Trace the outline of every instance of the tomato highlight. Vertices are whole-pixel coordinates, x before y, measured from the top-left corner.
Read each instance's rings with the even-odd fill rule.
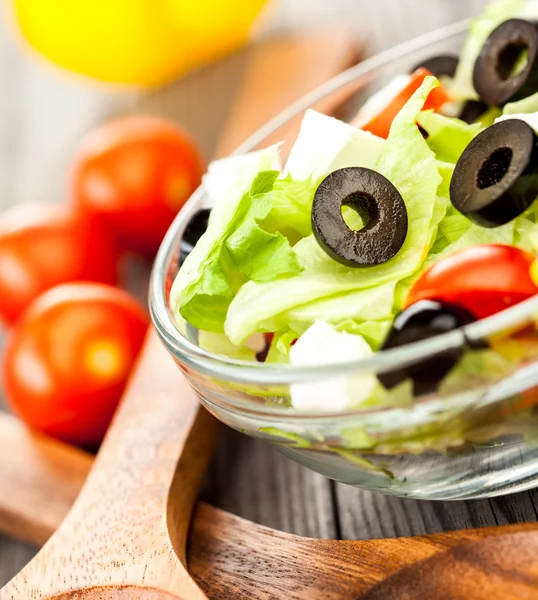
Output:
[[[465,308],[475,315],[478,319],[488,317],[537,294],[538,288],[531,276],[530,271],[535,259],[533,255],[516,247],[496,244],[488,244],[469,247],[442,258],[430,266],[418,279],[411,288],[405,302],[404,308],[424,299],[436,300],[453,303]]]
[[[27,306],[41,293],[56,285],[76,280],[84,280],[116,284],[118,263],[116,250],[111,240],[92,220],[83,220],[76,217],[73,212],[64,207],[45,205],[22,205],[4,212],[0,217],[0,318],[7,324],[13,323]]]
[[[193,139],[177,125],[160,118],[143,116],[126,118],[106,124],[92,132],[83,142],[73,164],[71,178],[71,199],[77,210],[86,218],[93,218],[116,239],[121,249],[151,256],[155,254],[167,230],[178,212],[199,184],[204,170],[204,163]]]
[[[135,299],[125,292],[107,285],[81,282],[57,286],[39,297],[23,314],[9,335],[3,359],[3,374],[6,397],[9,405],[29,426],[55,438],[84,448],[95,449],[100,444],[114,413],[135,360],[144,340],[148,322],[145,312]]]

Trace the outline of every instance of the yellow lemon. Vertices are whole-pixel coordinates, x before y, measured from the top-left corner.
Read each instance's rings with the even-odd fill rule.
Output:
[[[166,82],[194,67],[214,59],[240,46],[247,39],[250,28],[267,0],[13,0],[18,23],[29,44],[52,61],[72,71],[107,82],[151,86]]]

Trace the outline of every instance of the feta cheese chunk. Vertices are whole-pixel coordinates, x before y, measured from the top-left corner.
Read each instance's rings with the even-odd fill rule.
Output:
[[[511,119],[518,119],[524,121],[534,129],[534,131],[538,133],[538,114],[536,111],[535,113],[523,114],[506,114],[502,115],[495,120],[495,124],[496,123]]]
[[[342,411],[349,407],[358,405],[369,398],[377,384],[377,378],[371,374],[348,374],[348,375],[302,383],[291,384],[291,399],[293,408],[301,412]],[[368,358],[374,353],[362,336],[340,332],[326,322],[318,321],[307,330],[290,350],[290,363],[295,366],[304,366],[327,365]]]
[[[269,170],[281,170],[282,167],[279,154],[279,145],[275,145],[266,149],[242,155],[234,156],[217,160],[210,163],[206,175],[202,178],[206,193],[203,208],[213,208],[220,199],[225,198],[231,193],[244,194],[249,188],[253,180],[260,171]]]
[[[303,119],[298,137],[290,153],[286,166],[286,170],[294,179],[307,179],[311,176],[317,178],[325,176],[337,169],[354,166],[374,168],[381,153],[385,140],[374,135],[347,124],[342,121],[312,110],[307,110]]]

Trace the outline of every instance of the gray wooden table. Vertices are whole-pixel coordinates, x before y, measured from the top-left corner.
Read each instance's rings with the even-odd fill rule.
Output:
[[[125,94],[77,84],[46,65],[27,58],[8,33],[5,22],[0,22],[0,207],[16,203],[61,201],[65,199],[65,173],[71,152],[83,133],[105,118],[125,112],[146,111],[170,116],[185,124],[197,137],[210,157],[219,127],[226,115],[242,60],[241,54],[206,68],[174,85],[145,95]],[[226,431],[212,467],[203,494],[209,502],[252,520],[283,530],[307,536],[334,538],[367,538],[410,535],[454,529],[537,520],[538,494],[534,491],[498,499],[468,502],[434,503],[385,497],[337,484],[308,471],[282,456],[269,446]],[[264,31],[307,29],[322,25],[344,24],[370,43],[370,50],[374,52],[480,11],[486,0],[281,0],[274,5]],[[36,549],[0,536],[0,584],[7,580],[31,558]]]

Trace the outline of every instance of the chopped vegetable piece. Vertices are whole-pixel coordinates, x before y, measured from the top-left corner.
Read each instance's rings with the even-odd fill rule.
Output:
[[[354,167],[334,171],[322,181],[315,194],[312,212],[312,227],[316,239],[325,252],[340,263],[353,267],[376,265],[386,262],[396,255],[404,243],[408,229],[408,218],[405,204],[399,192],[385,177],[370,169]],[[346,223],[342,215],[343,206],[349,206],[359,214],[364,224],[360,230],[353,230]]]
[[[520,100],[538,92],[538,28],[534,23],[520,19],[510,19],[497,27],[491,34],[484,45],[476,61],[473,73],[473,83],[476,90],[482,100],[489,105],[501,106],[510,100],[515,101]]]
[[[341,121],[312,110],[307,110],[303,119],[297,139],[290,152],[286,165],[286,172],[295,180],[304,180],[311,178],[317,180],[338,169],[347,167],[356,166],[374,168],[385,144],[385,140]]]
[[[437,192],[442,179],[439,173],[439,165],[416,126],[416,119],[428,94],[437,83],[434,77],[428,77],[395,119],[389,138],[384,144],[382,153],[375,168],[398,188],[406,204],[409,220],[409,231],[405,242],[398,255],[386,263],[376,266],[350,269],[335,261],[324,252],[312,235],[303,239],[293,247],[303,270],[295,276],[277,278],[261,283],[249,281],[240,288],[230,304],[225,323],[225,333],[233,343],[240,344],[254,331],[275,331],[283,329],[290,324],[289,318],[293,310],[311,302],[331,297],[336,300],[343,294],[351,292],[370,294],[374,287],[404,279],[417,271],[425,259],[433,236],[444,213],[437,210]],[[383,289],[389,303],[394,302],[394,286],[389,286]],[[356,320],[361,319],[361,312],[352,317]],[[181,269],[176,284],[180,283]],[[172,297],[173,307],[177,306]]]
[[[505,224],[522,214],[534,201],[538,194],[538,139],[532,128],[521,120],[509,119],[495,124],[485,130],[474,139],[465,150],[456,165],[450,187],[450,198],[454,207],[470,219],[483,227],[494,227]]]
[[[408,84],[385,106],[381,107],[380,112],[361,125],[360,121],[356,121],[354,124],[362,129],[382,138],[388,138],[389,133],[392,123],[397,115],[416,90],[418,90],[426,78],[432,75],[426,68],[418,68],[411,76]],[[423,107],[424,110],[432,109],[437,110],[447,102],[451,100],[444,86],[440,85],[431,91],[427,98]]]
[[[473,85],[473,70],[477,59],[488,37],[495,28],[508,19],[517,18],[532,20],[538,19],[538,3],[534,0],[493,0],[488,3],[483,14],[472,20],[469,33],[460,54],[460,59],[456,73],[450,84],[449,91],[455,100],[479,99]]]
[[[494,244],[486,244],[466,248],[442,258],[429,267],[413,285],[405,301],[405,306],[409,306],[421,300],[426,299],[452,303],[465,308],[479,318],[485,318],[522,301],[538,293],[538,288],[533,281],[530,274],[530,268],[536,258],[531,254],[513,246]]]
[[[453,330],[475,321],[475,317],[464,308],[451,304],[428,300],[421,300],[411,305],[396,317],[392,328],[382,346],[382,350],[390,349],[416,342]],[[379,380],[387,389],[391,389],[409,379],[413,381],[415,395],[420,395],[434,392],[442,379],[456,366],[462,355],[463,350],[460,346],[447,349],[420,363],[402,367],[378,375]]]
[[[340,411],[353,406],[358,406],[369,398],[377,384],[375,376],[363,373],[329,378],[325,377],[319,381],[291,384],[292,407],[298,411]],[[336,331],[332,326],[320,320],[312,325],[299,339],[290,351],[290,361],[292,365],[305,366],[333,364],[355,361],[369,357],[374,353],[361,336]]]

